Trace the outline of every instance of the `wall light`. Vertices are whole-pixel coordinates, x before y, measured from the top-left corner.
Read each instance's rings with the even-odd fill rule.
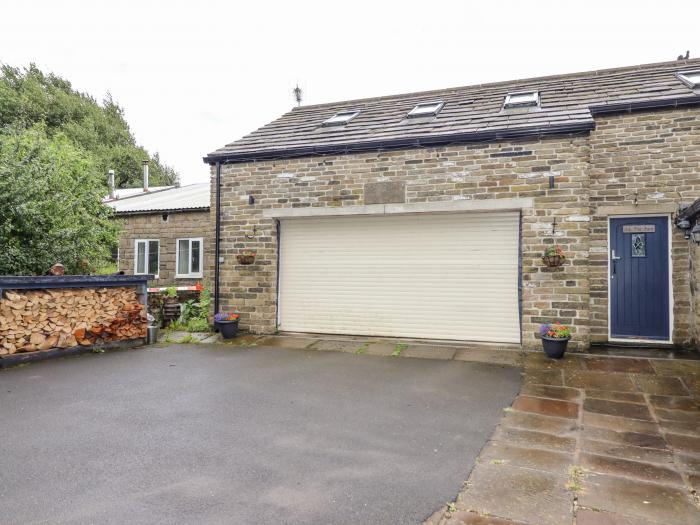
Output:
[[[700,244],[700,221],[698,221],[693,227],[691,231],[690,232],[692,236],[693,240],[696,244]]]

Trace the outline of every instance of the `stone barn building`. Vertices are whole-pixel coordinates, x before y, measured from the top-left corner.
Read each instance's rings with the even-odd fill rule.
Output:
[[[298,107],[260,129],[205,156],[212,173],[211,207],[217,242],[213,242],[216,300],[219,308],[237,307],[242,313],[242,326],[257,334],[282,331],[470,341],[537,348],[540,324],[557,320],[572,327],[574,349],[585,350],[592,344],[692,345],[698,337],[691,300],[694,273],[688,269],[693,242],[677,224],[679,212],[700,196],[700,60],[696,59]],[[547,266],[542,258],[547,248],[559,247],[565,258],[562,265]],[[257,252],[253,264],[240,265],[235,256],[247,249]],[[133,261],[132,239],[124,242],[124,260]]]

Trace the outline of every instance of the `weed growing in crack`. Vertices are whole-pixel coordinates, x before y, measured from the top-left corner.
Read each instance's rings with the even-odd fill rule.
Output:
[[[365,354],[369,346],[369,343],[365,343],[357,349],[355,353],[356,354]]]
[[[398,343],[397,345],[396,343],[394,350],[391,355],[392,356],[396,357],[400,356],[403,351],[408,347],[408,345],[404,343]]]

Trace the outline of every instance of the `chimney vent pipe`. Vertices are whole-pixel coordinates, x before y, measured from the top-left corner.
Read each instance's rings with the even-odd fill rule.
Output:
[[[148,193],[149,189],[149,161],[144,159],[143,164],[143,191]]]
[[[115,198],[115,174],[114,170],[109,170],[108,172],[108,176],[109,198],[112,200],[116,199]]]

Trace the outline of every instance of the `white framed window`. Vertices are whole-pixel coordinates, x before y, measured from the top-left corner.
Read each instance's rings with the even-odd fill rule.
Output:
[[[201,278],[203,275],[203,238],[182,238],[176,240],[176,278]]]
[[[136,239],[134,249],[134,275],[154,274],[157,279],[159,275],[159,240],[155,239]]]
[[[435,101],[437,102],[420,103],[415,106],[407,115],[408,118],[423,117],[429,116],[433,116],[437,115],[444,105],[444,101]]]
[[[528,91],[524,92],[507,93],[504,103],[504,109],[522,107],[539,106],[540,101],[539,99],[539,91]]]
[[[339,126],[343,125],[347,123],[361,113],[358,111],[343,111],[334,115],[328,119],[323,122],[323,126]]]
[[[677,77],[685,84],[692,89],[700,88],[700,70],[693,71],[681,72],[677,73]]]

